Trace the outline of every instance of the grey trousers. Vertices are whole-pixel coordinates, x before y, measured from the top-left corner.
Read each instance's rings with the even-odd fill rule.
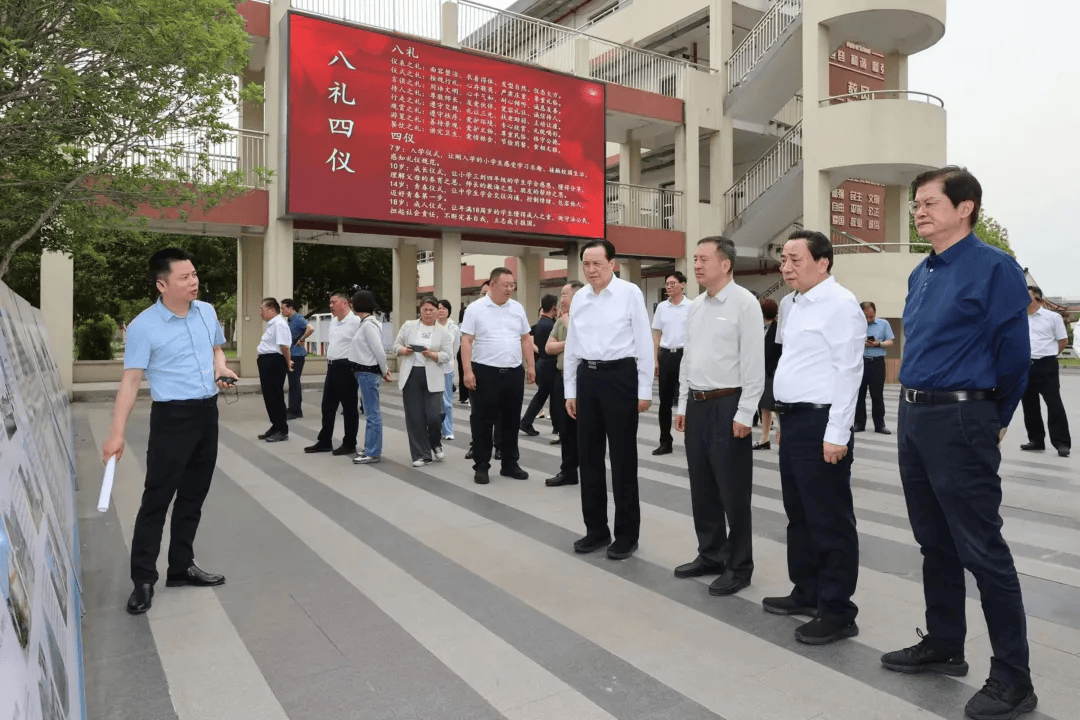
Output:
[[[412,460],[433,460],[433,449],[441,446],[441,426],[444,418],[443,403],[443,391],[429,392],[424,367],[413,367],[402,392],[407,432]]]

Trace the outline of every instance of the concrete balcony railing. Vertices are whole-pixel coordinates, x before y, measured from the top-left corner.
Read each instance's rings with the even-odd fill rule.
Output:
[[[681,231],[685,231],[685,220],[684,197],[682,192],[671,190],[612,182],[607,182],[605,191],[606,209],[606,222],[610,225]]]

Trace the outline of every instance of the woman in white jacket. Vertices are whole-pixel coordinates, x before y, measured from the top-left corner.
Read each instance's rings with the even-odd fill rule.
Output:
[[[445,298],[439,301],[439,309],[437,313],[437,322],[452,334],[453,344],[451,360],[442,366],[445,377],[445,386],[443,402],[444,419],[442,425],[442,440],[453,440],[453,417],[452,413],[453,405],[454,377],[454,357],[460,348],[460,327],[450,317],[452,310],[452,303]]]
[[[445,385],[444,373],[441,365],[449,362],[452,356],[453,334],[436,322],[439,301],[432,296],[426,296],[421,300],[420,319],[403,323],[392,348],[401,360],[398,383],[402,391],[407,432],[413,467],[420,467],[445,458],[441,443],[441,426],[443,419],[442,397]]]

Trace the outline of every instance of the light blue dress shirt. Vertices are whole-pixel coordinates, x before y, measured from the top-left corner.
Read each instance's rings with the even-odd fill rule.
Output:
[[[895,339],[890,324],[885,320],[880,318],[876,318],[873,323],[868,323],[867,328],[867,336],[872,337],[879,342]],[[876,357],[885,357],[887,353],[887,349],[883,347],[865,347],[863,353],[866,358]]]
[[[218,393],[214,373],[214,348],[225,343],[224,335],[213,306],[201,301],[193,301],[186,316],[179,317],[165,307],[159,297],[156,303],[140,313],[128,327],[125,355],[125,369],[140,369],[145,371],[154,402],[208,398]]]

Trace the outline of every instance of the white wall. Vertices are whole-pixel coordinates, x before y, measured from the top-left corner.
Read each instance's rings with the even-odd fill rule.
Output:
[[[907,279],[914,267],[927,256],[917,253],[857,253],[837,255],[834,260],[833,275],[839,283],[853,292],[860,302],[869,301],[874,302],[879,316],[891,318],[902,318],[907,289]]]

